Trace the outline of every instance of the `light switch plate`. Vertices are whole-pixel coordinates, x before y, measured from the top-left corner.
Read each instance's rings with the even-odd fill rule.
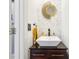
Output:
[[[31,24],[28,24],[28,31],[31,31]]]

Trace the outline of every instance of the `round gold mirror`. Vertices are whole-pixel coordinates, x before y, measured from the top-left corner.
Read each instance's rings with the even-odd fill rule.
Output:
[[[45,18],[50,19],[50,18],[55,16],[57,11],[57,10],[54,4],[53,4],[49,2],[48,2],[44,4],[42,9],[42,13]]]

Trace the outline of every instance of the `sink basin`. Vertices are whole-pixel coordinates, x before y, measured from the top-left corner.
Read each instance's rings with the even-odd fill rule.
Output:
[[[55,36],[42,36],[40,37],[36,40],[40,46],[57,46],[61,41],[61,39],[59,37]]]

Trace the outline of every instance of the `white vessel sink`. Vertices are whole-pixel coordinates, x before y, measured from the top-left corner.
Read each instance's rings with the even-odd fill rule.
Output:
[[[57,46],[61,41],[59,37],[55,36],[42,36],[38,38],[37,41],[40,46]]]

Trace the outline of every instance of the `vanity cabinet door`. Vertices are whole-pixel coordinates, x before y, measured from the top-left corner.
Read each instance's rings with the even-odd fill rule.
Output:
[[[30,59],[46,59],[46,58],[45,54],[32,54],[32,58]]]
[[[48,59],[67,59],[66,56],[66,51],[64,50],[49,50],[50,56],[50,58]]]
[[[32,59],[46,59],[46,57],[43,57],[40,56],[36,57],[32,57]]]
[[[59,54],[61,55],[52,54],[50,58],[51,59],[65,59],[65,56],[62,54],[63,55]]]

